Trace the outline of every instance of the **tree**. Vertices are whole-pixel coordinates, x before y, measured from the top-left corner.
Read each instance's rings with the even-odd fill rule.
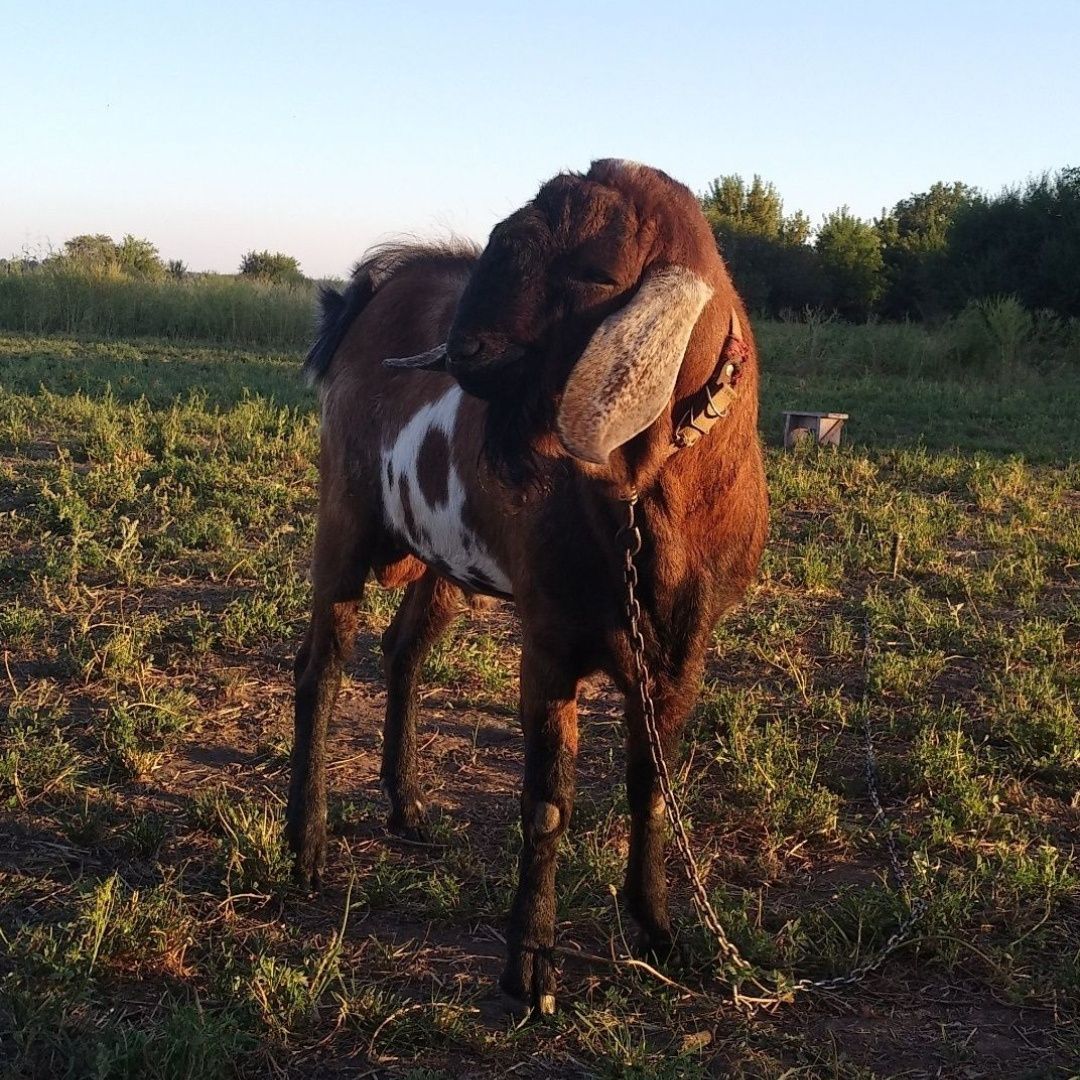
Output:
[[[714,233],[720,251],[729,267],[737,289],[749,308],[776,317],[786,312],[826,307],[830,304],[831,290],[817,252],[808,244],[793,244],[752,234],[743,234],[718,230]]]
[[[170,259],[166,265],[166,273],[171,277],[177,280],[182,280],[188,275],[188,269],[183,260],[177,259]]]
[[[774,185],[755,175],[749,187],[740,176],[732,174],[714,179],[700,200],[703,211],[712,228],[717,244],[729,267],[736,285],[749,307],[775,316],[786,310],[821,306],[828,300],[828,285],[821,271],[817,255],[807,244],[811,229],[809,218],[802,211],[785,217],[782,201]]]
[[[1048,309],[1068,318],[1080,315],[1080,168],[1071,167],[1030,179],[1025,185],[1004,190],[998,196],[976,198],[959,211],[950,231],[943,271],[950,288],[948,298],[951,308],[961,308],[971,299],[1010,295],[1018,297],[1029,310]]]
[[[272,253],[267,250],[257,252],[253,250],[245,254],[241,261],[239,271],[242,276],[280,284],[296,284],[304,280],[298,260],[283,253],[277,252]]]
[[[960,182],[947,183],[937,182],[927,191],[901,200],[889,211],[885,211],[875,224],[882,244],[885,278],[884,294],[881,301],[881,313],[894,318],[917,317],[924,318],[942,312],[945,302],[942,275],[950,230],[958,214],[978,199],[978,191]]]
[[[750,187],[736,173],[714,179],[700,201],[704,214],[714,229],[753,235],[794,243],[806,243],[810,229],[809,219],[801,211],[785,219],[783,212],[783,203],[774,185],[755,174]]]
[[[783,219],[779,238],[786,243],[797,246],[806,245],[809,241],[812,229],[810,218],[803,211],[796,211],[795,213]]]
[[[855,216],[846,205],[826,216],[816,236],[815,247],[831,286],[833,307],[846,319],[861,320],[868,318],[883,288],[883,262],[880,237],[873,225]]]

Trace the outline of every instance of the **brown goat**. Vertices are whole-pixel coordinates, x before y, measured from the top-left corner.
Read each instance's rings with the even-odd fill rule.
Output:
[[[656,169],[605,159],[583,174],[558,175],[531,202],[495,227],[484,251],[416,246],[379,249],[359,265],[346,294],[326,293],[321,333],[305,364],[322,393],[319,517],[312,570],[314,612],[296,663],[296,725],[287,815],[287,833],[303,878],[316,884],[326,848],[326,734],[366,579],[409,588],[383,640],[387,698],[381,777],[390,802],[389,827],[414,837],[423,836],[423,806],[417,779],[417,673],[430,647],[472,598],[512,597],[521,621],[520,718],[526,738],[519,887],[509,919],[503,989],[545,1013],[554,1007],[555,856],[574,804],[578,685],[597,671],[608,674],[626,698],[627,788],[632,828],[623,900],[642,929],[644,950],[663,956],[673,944],[665,881],[663,808],[643,726],[627,626],[620,540],[627,492],[636,491],[643,543],[639,556],[641,617],[661,739],[670,761],[697,693],[712,628],[755,576],[767,529],[767,498],[757,424],[758,371],[748,321],[692,192]],[[679,438],[681,416],[703,416],[725,358],[738,354],[736,390],[721,387],[727,411],[706,437]]]

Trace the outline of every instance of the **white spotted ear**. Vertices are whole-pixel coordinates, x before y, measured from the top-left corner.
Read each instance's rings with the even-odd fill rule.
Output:
[[[648,270],[632,301],[600,324],[568,377],[557,419],[557,432],[566,449],[578,459],[605,465],[611,452],[653,424],[671,398],[691,333],[713,290],[701,277],[684,267],[674,265]]]

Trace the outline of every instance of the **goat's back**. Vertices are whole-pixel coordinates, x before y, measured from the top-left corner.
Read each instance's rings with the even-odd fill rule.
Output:
[[[394,437],[410,416],[455,383],[448,376],[437,373],[402,371],[384,366],[384,359],[421,353],[446,340],[458,301],[467,283],[477,253],[473,248],[412,244],[373,248],[358,265],[346,292],[324,291],[319,334],[304,367],[320,388],[322,420],[321,488],[337,487],[339,480],[352,495],[365,494],[382,447]]]
[[[446,374],[385,367],[385,358],[422,353],[445,341],[476,256],[474,249],[412,246],[380,249],[361,262],[347,291],[324,294],[322,325],[307,365],[320,387],[322,419],[320,461],[320,532],[333,563],[344,549],[363,549],[363,560],[382,583],[403,584],[423,571],[421,559],[465,586],[506,595],[511,588],[502,567],[508,561],[497,538],[500,514],[490,495],[467,479],[479,456],[487,404],[463,394],[455,381]],[[438,540],[469,534],[468,558],[455,559],[457,542],[447,551]]]
[[[370,249],[356,266],[349,284],[343,293],[325,286],[321,291],[317,337],[306,358],[302,372],[316,385],[330,378],[339,365],[361,362],[364,356],[372,356],[379,361],[390,355],[406,355],[425,350],[445,339],[454,310],[478,256],[478,249],[466,243],[443,244],[393,243]]]

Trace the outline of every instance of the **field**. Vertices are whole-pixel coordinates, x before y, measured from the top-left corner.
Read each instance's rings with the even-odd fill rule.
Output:
[[[630,965],[616,897],[627,840],[618,701],[602,681],[583,700],[579,802],[558,877],[563,964],[560,1012],[549,1022],[520,1024],[494,991],[515,865],[521,744],[515,718],[515,627],[509,607],[458,624],[426,669],[422,769],[434,812],[435,847],[407,845],[385,834],[377,775],[383,698],[377,640],[396,598],[372,588],[332,742],[331,855],[324,892],[311,899],[293,887],[281,830],[291,723],[291,661],[305,618],[316,477],[314,399],[298,380],[299,356],[162,340],[0,335],[0,1012],[0,1070],[12,1077],[398,1076],[797,1077],[1066,1077],[1080,1066],[1080,366],[1036,368],[1010,354],[948,377],[932,335],[910,327],[762,326],[773,533],[762,576],[744,606],[720,627],[678,782],[713,900],[732,936],[763,972],[841,974],[884,942],[907,907],[886,880],[887,859],[864,786],[860,737],[864,707],[876,733],[884,796],[928,915],[911,940],[859,988],[741,1013],[712,978],[677,863],[668,864],[689,957],[661,974]],[[849,411],[849,443],[838,452],[777,450],[780,409],[798,407]]]

